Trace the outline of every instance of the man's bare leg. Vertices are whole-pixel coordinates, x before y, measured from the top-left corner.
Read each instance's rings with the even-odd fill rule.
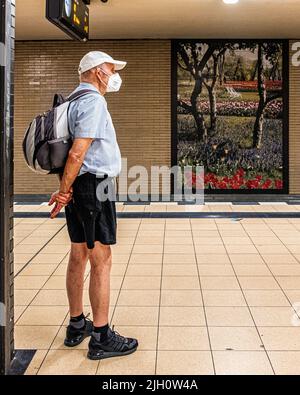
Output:
[[[95,327],[101,327],[108,324],[110,294],[110,275],[112,263],[112,257],[110,245],[104,245],[97,241],[96,240],[95,247],[89,252],[89,258],[91,266],[89,291],[89,295],[93,313],[93,321]]]
[[[110,246],[104,245],[96,241],[94,249],[90,253],[89,257],[91,265],[91,272],[89,293],[93,312],[94,324],[94,328],[88,345],[89,349],[87,356],[92,360],[98,360],[111,357],[127,355],[135,352],[138,346],[138,341],[133,338],[129,338],[122,336],[113,329],[110,328],[108,319],[109,315],[110,287],[110,275],[112,263],[112,256]]]
[[[85,243],[71,243],[71,249],[68,266],[67,273],[66,283],[70,309],[70,316],[74,317],[78,316],[83,313],[83,298],[84,276],[85,271],[88,258],[88,250]]]

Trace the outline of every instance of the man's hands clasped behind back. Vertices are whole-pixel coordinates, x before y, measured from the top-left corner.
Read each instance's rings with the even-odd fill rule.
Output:
[[[62,209],[64,207],[72,200],[73,193],[73,189],[71,188],[69,192],[67,193],[60,192],[59,190],[55,192],[52,194],[48,204],[50,206],[54,204],[55,202],[55,205],[53,209],[52,209],[50,213],[50,217],[51,219],[55,218]]]

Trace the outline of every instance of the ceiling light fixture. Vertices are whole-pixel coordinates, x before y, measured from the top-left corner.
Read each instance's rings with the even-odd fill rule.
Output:
[[[239,0],[224,0],[222,1],[226,4],[235,4],[239,2]]]

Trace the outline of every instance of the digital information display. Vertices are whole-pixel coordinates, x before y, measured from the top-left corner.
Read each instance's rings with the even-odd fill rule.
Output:
[[[73,38],[80,40],[86,41],[89,37],[89,9],[85,3],[81,0],[46,0],[46,18],[60,28],[66,33]]]

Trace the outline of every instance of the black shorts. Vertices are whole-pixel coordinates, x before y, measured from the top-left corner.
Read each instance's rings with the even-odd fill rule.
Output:
[[[98,185],[108,178],[106,177],[99,178],[89,172],[77,177],[73,185],[73,200],[65,207],[65,211],[68,231],[71,241],[75,243],[81,243],[86,242],[89,249],[93,249],[95,241],[99,241],[103,244],[107,245],[116,244],[116,237],[117,225],[115,199],[99,199],[103,192],[107,194],[107,186],[102,185]],[[114,182],[112,179],[109,186],[114,188]],[[98,198],[97,195],[97,188],[98,186]],[[103,191],[101,193],[101,187]]]

